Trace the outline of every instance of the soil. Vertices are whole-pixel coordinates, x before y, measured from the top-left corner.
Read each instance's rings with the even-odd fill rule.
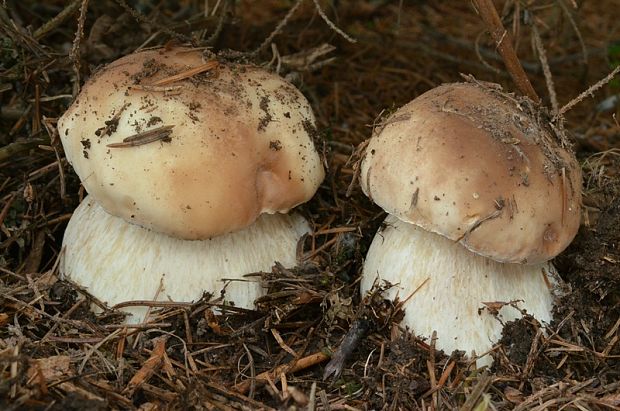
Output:
[[[493,350],[494,366],[478,369],[462,354],[437,351],[433,340],[419,338],[397,324],[403,313],[398,302],[384,301],[379,291],[362,299],[357,289],[364,255],[386,214],[363,194],[356,180],[361,144],[389,113],[438,84],[463,80],[461,73],[516,91],[471,2],[375,1],[319,1],[321,14],[312,1],[303,1],[276,36],[260,47],[297,2],[277,0],[223,2],[183,1],[5,1],[0,8],[0,309],[0,410],[128,409],[361,409],[460,409],[465,410],[620,409],[620,85],[620,77],[611,80],[567,112],[563,124],[584,173],[582,225],[573,243],[554,260],[561,278],[553,320],[547,327],[528,317],[506,325],[503,338]],[[329,172],[313,200],[297,208],[310,220],[316,234],[299,246],[304,261],[294,270],[275,265],[271,272],[257,273],[269,291],[253,311],[218,305],[218,295],[206,294],[199,302],[154,307],[149,323],[138,329],[123,326],[123,317],[59,275],[58,264],[65,225],[85,193],[64,156],[54,123],[74,99],[76,88],[106,64],[141,47],[172,46],[190,41],[229,60],[268,65],[293,82],[312,103],[319,129],[309,126]],[[504,23],[516,39],[518,56],[548,111],[553,106],[544,72],[532,42],[532,23],[538,26],[560,108],[620,64],[620,29],[617,0],[583,1],[495,1]],[[322,44],[332,44],[336,49],[321,55]],[[104,133],[112,132],[113,122],[102,127]],[[338,30],[357,40],[351,44]],[[205,13],[205,4],[220,6]],[[80,6],[87,6],[80,24]],[[327,366],[330,355],[339,360]]]

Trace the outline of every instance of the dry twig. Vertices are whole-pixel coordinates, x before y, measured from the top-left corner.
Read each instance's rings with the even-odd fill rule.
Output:
[[[479,13],[492,37],[496,44],[498,51],[501,55],[508,71],[520,92],[535,102],[540,102],[540,99],[535,91],[521,65],[514,49],[512,37],[504,27],[492,1],[493,0],[474,0]]]
[[[281,375],[288,373],[294,373],[321,363],[329,359],[329,356],[321,352],[318,352],[297,360],[295,360],[288,364],[281,365],[272,370],[264,372],[255,377],[255,381],[263,383],[279,379]],[[234,386],[235,390],[243,394],[247,393],[252,384],[252,379],[248,379]]]

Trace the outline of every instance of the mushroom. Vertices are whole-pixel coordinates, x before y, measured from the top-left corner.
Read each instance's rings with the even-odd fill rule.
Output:
[[[542,322],[550,322],[556,271],[549,260],[562,251],[573,239],[579,227],[581,198],[581,171],[573,153],[554,137],[528,100],[503,93],[498,86],[473,82],[442,85],[418,97],[389,116],[375,131],[367,146],[361,165],[360,181],[363,191],[389,214],[382,229],[376,234],[366,258],[361,281],[362,293],[371,289],[377,278],[395,285],[386,292],[389,298],[399,297],[405,308],[404,324],[412,328],[415,333],[428,338],[437,331],[436,347],[447,352],[459,350],[480,355],[488,351],[501,336],[503,323],[521,317],[524,310]],[[478,364],[489,364],[491,359],[485,356]]]
[[[278,76],[255,66],[205,60],[202,51],[181,47],[144,51],[126,56],[102,68],[91,77],[76,100],[58,122],[58,129],[67,157],[91,197],[77,211],[64,237],[65,255],[60,271],[75,281],[88,287],[92,294],[111,304],[130,299],[154,299],[153,284],[158,288],[161,275],[166,275],[159,298],[181,299],[198,298],[204,290],[214,291],[212,274],[205,267],[230,267],[218,271],[219,278],[237,278],[248,272],[264,270],[279,259],[293,265],[297,240],[309,229],[300,216],[279,215],[259,217],[263,214],[284,213],[311,198],[324,178],[324,170],[314,144],[316,133],[315,120],[309,103],[295,87]],[[110,259],[133,259],[137,260],[134,269],[110,266]],[[167,255],[158,257],[144,244],[161,244]],[[97,252],[103,238],[108,240],[108,254]],[[226,244],[233,248],[219,254],[204,250],[222,248]],[[271,235],[286,237],[287,241],[267,240]],[[248,307],[253,303],[242,298],[237,304]],[[189,259],[202,265],[188,270]],[[257,246],[256,241],[270,243],[272,247]],[[189,253],[204,252],[200,257]],[[249,291],[238,294],[257,295]]]

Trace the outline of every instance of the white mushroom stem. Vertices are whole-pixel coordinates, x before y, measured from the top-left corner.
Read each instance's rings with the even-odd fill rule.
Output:
[[[385,222],[385,228],[379,231],[375,237],[366,258],[361,284],[362,294],[370,290],[377,278],[395,285],[386,292],[385,298],[406,300],[403,324],[411,328],[414,334],[429,338],[437,331],[436,347],[449,354],[455,350],[462,350],[468,355],[474,352],[478,355],[485,353],[501,338],[503,323],[522,317],[520,311],[509,305],[502,305],[497,319],[491,314],[484,303],[519,301],[516,305],[542,322],[550,322],[553,302],[552,287],[555,282],[555,268],[549,263],[526,265],[497,262],[473,253],[454,241],[404,222],[393,216],[388,216]],[[478,365],[490,364],[493,360],[488,356],[478,359]]]
[[[126,301],[149,300],[188,302],[199,299],[205,291],[213,293],[217,297],[225,287],[225,300],[233,302],[237,307],[253,308],[255,299],[264,293],[257,279],[245,278],[244,274],[270,270],[276,261],[285,266],[293,266],[297,264],[296,253],[298,240],[310,230],[307,221],[298,214],[286,215],[263,215],[252,225],[240,231],[206,240],[181,240],[128,223],[107,213],[91,198],[86,198],[75,211],[66,230],[63,243],[63,257],[60,268],[62,274],[84,287],[94,296],[112,306]],[[131,307],[123,310],[134,315],[127,320],[133,323],[142,321],[147,307]]]

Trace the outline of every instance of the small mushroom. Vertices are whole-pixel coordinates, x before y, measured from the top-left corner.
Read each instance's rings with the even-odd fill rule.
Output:
[[[406,301],[404,324],[412,328],[413,332],[428,338],[437,330],[437,347],[447,352],[458,350],[482,355],[501,337],[502,323],[521,317],[523,309],[544,323],[551,319],[555,270],[549,260],[565,249],[574,237],[579,227],[581,200],[581,171],[573,153],[553,136],[527,100],[503,93],[498,87],[469,82],[442,85],[420,96],[391,115],[378,127],[370,140],[361,164],[360,180],[364,192],[389,214],[382,229],[375,236],[366,258],[361,285],[362,292],[369,290],[377,278],[396,285],[387,292],[387,297]],[[487,365],[490,360],[487,356],[478,363]]]
[[[107,303],[116,304],[129,299],[153,299],[161,276],[166,275],[159,299],[187,300],[199,298],[203,291],[215,292],[213,276],[235,279],[248,272],[266,270],[276,261],[293,265],[297,240],[310,229],[300,216],[260,216],[286,212],[311,198],[324,178],[324,171],[313,140],[316,135],[315,120],[309,103],[295,87],[278,76],[255,66],[206,60],[200,50],[179,47],[145,51],[126,56],[102,68],[91,77],[73,104],[59,120],[58,129],[67,157],[91,197],[78,210],[65,235],[65,255],[61,271]],[[219,254],[206,250],[222,248],[219,243],[234,247]],[[253,302],[239,296],[238,306],[251,307]],[[123,261],[135,260],[133,265],[110,264],[115,259]],[[272,235],[287,237],[286,241],[268,240]],[[271,245],[266,249],[256,241]],[[248,299],[257,294],[247,291]]]

